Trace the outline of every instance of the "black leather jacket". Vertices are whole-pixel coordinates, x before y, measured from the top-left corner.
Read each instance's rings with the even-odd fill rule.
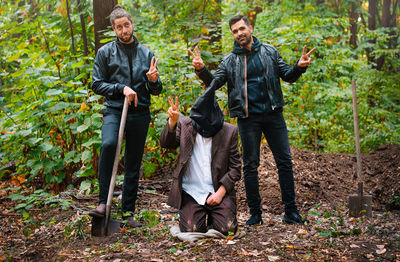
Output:
[[[228,104],[231,117],[235,117],[244,118],[248,117],[247,84],[247,62],[246,55],[240,55],[231,53],[224,57],[214,74],[212,74],[205,66],[201,71],[195,71],[208,87],[214,78],[217,83],[217,88],[219,88],[227,82],[228,84]],[[272,111],[285,105],[281,88],[280,78],[288,82],[294,82],[306,71],[296,65],[292,67],[285,63],[275,47],[267,44],[262,44],[257,54],[262,64],[265,79],[267,84],[266,89],[271,103]]]
[[[148,80],[146,74],[150,67],[151,60],[154,55],[148,48],[138,42],[136,38],[132,57],[132,71],[130,72],[128,57],[126,53],[123,44],[116,40],[103,46],[98,50],[95,60],[92,79],[92,88],[95,93],[105,96],[106,100],[105,105],[113,108],[122,109],[124,101],[123,88],[127,86],[133,89],[138,94],[138,107],[134,109],[132,103],[130,107],[131,110],[140,110],[147,109],[150,105],[150,94],[157,95],[162,91],[162,84],[159,78],[155,83]]]

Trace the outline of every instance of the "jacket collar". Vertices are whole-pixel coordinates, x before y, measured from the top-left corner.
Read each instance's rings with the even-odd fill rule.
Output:
[[[245,48],[240,47],[240,45],[235,40],[234,43],[232,53],[240,55],[246,55],[257,52],[260,50],[260,47],[262,44],[255,36],[251,36],[253,37],[253,44],[251,45],[251,49],[250,51]]]

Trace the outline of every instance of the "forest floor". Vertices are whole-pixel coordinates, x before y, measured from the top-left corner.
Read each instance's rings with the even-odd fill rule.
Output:
[[[60,200],[69,200],[69,208],[62,210],[56,199],[46,205],[39,205],[40,198],[36,200],[36,205],[27,212],[19,213],[12,209],[19,202],[8,199],[9,190],[0,190],[0,261],[176,261],[360,261],[400,261],[400,155],[400,146],[395,144],[387,144],[372,152],[362,155],[365,192],[373,195],[373,216],[369,218],[365,217],[355,218],[348,215],[348,195],[357,193],[356,160],[355,155],[343,154],[323,154],[292,148],[296,187],[297,201],[301,214],[309,219],[309,223],[305,225],[289,225],[282,223],[283,209],[281,202],[276,168],[270,151],[266,145],[262,146],[262,157],[259,173],[264,225],[246,227],[245,222],[249,216],[242,179],[237,184],[238,221],[241,238],[228,237],[224,239],[202,239],[195,243],[183,242],[172,237],[169,231],[170,226],[177,223],[178,214],[165,204],[171,180],[169,176],[170,169],[160,171],[151,181],[141,181],[136,216],[148,225],[138,229],[122,228],[120,232],[104,238],[91,236],[91,221],[86,211],[96,206],[97,195],[85,195],[77,191],[67,191],[60,194]],[[1,189],[9,186],[8,181],[2,181]]]

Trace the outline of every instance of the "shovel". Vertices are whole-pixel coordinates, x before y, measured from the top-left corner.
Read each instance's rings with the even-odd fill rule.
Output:
[[[356,149],[357,161],[357,169],[358,191],[358,195],[349,195],[349,212],[350,216],[357,217],[363,216],[372,217],[372,195],[363,195],[363,183],[362,168],[360,146],[359,134],[358,117],[357,104],[356,87],[356,83],[354,79],[352,81],[352,94],[353,108],[354,128]]]
[[[120,232],[120,228],[123,221],[118,221],[110,219],[112,198],[113,196],[115,184],[116,176],[118,169],[119,160],[121,148],[122,141],[124,133],[128,107],[128,99],[125,97],[121,119],[120,124],[118,139],[115,157],[109,189],[106,207],[105,217],[92,217],[92,236],[97,236],[101,237],[108,236],[114,233]]]

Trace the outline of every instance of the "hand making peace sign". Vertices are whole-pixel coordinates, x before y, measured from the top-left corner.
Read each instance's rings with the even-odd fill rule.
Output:
[[[306,67],[310,65],[311,61],[310,55],[317,49],[315,47],[310,51],[307,53],[306,52],[306,44],[303,48],[303,52],[302,55],[297,64],[300,67]]]
[[[159,60],[159,58],[156,59],[156,61],[154,56],[153,55],[151,62],[149,70],[146,74],[147,78],[152,82],[154,83],[155,82],[158,80],[159,73],[157,69],[157,64]],[[154,59],[155,60],[155,64],[154,61]]]
[[[199,71],[200,70],[204,68],[204,63],[200,55],[199,49],[198,45],[197,45],[194,50],[195,52],[194,54],[189,48],[188,51],[193,58],[192,63],[192,64],[195,68],[195,69]]]
[[[168,121],[170,130],[174,130],[177,122],[178,122],[179,118],[179,104],[178,97],[175,97],[175,105],[172,101],[172,97],[168,97],[169,102],[171,106],[169,107],[168,111],[169,119]]]

